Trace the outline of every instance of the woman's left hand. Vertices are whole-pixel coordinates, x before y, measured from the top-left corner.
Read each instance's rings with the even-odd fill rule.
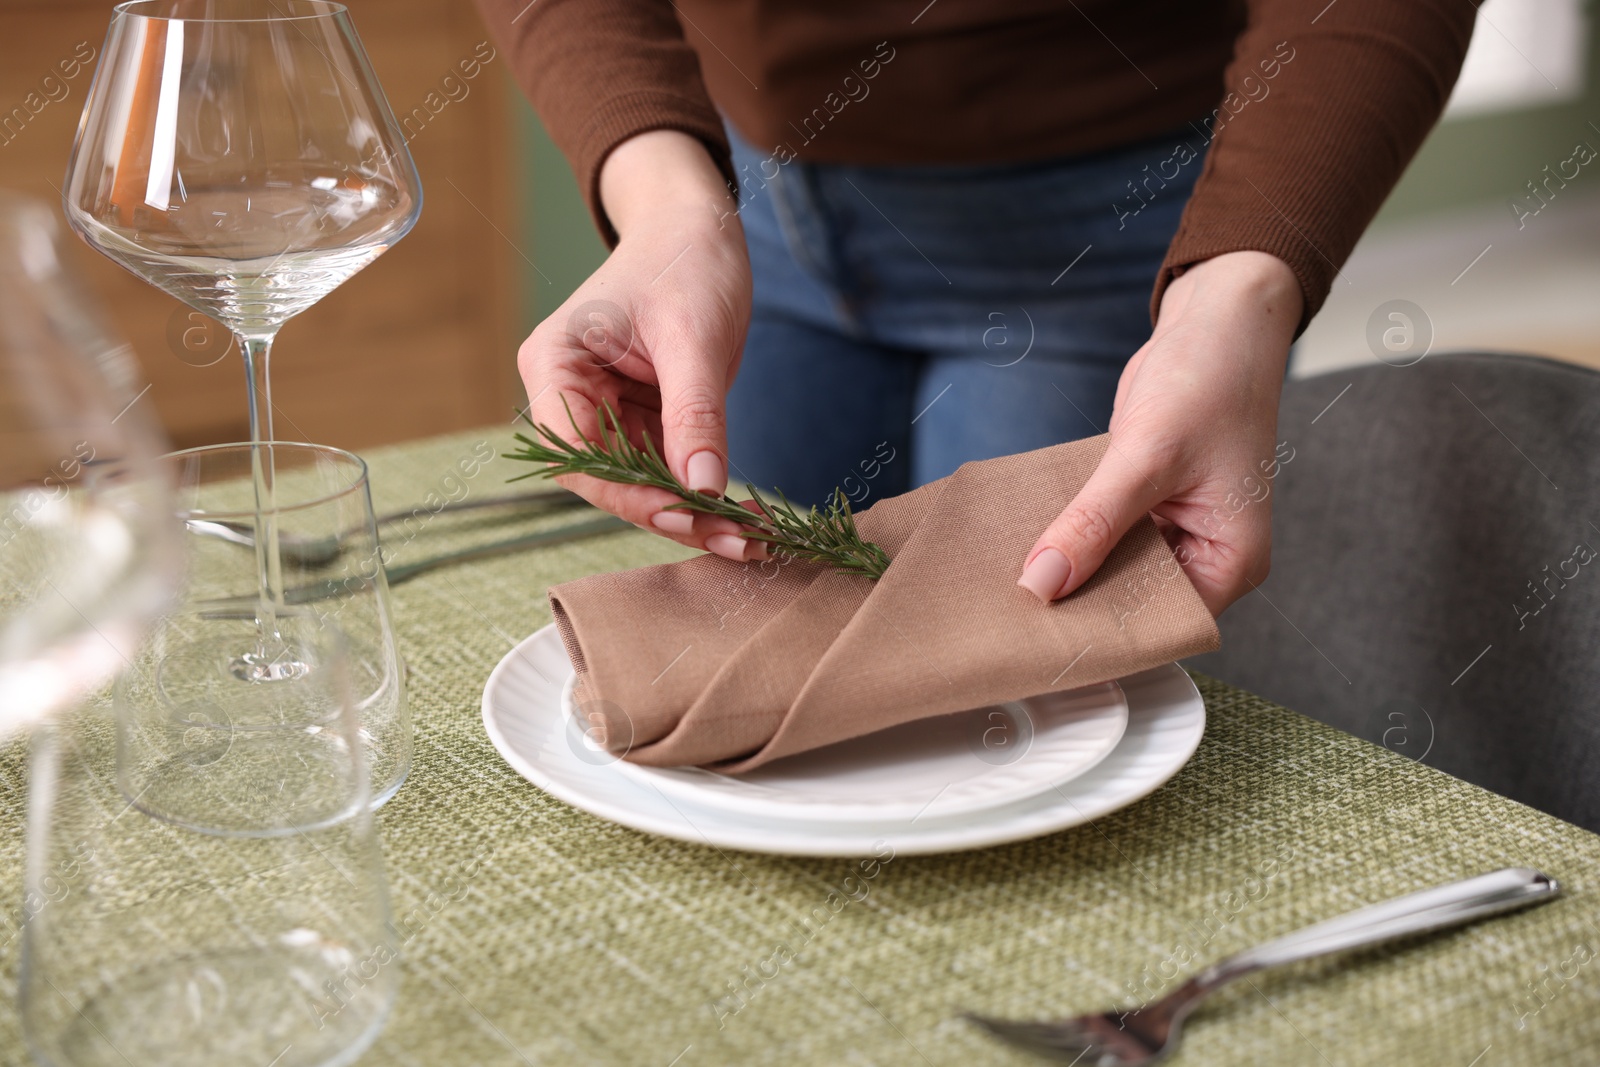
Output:
[[[1125,366],[1116,395],[1108,451],[1090,480],[1029,551],[1019,584],[1047,602],[1072,593],[1095,573],[1111,550],[1140,517],[1151,513],[1208,609],[1215,615],[1267,577],[1270,559],[1270,482],[1283,458],[1276,455],[1277,410],[1288,350],[1303,310],[1301,288],[1287,264],[1268,253],[1231,252],[1197,264],[1168,285],[1153,334]]]

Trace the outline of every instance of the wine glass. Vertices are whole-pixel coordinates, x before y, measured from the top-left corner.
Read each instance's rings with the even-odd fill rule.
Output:
[[[164,446],[159,431],[138,400],[143,388],[130,349],[113,341],[62,258],[57,225],[45,205],[0,191],[0,735],[65,707],[103,682],[133,656],[146,622],[164,606],[181,558],[167,487],[159,475],[156,458]]]
[[[246,374],[254,473],[259,604],[254,642],[233,656],[238,674],[258,683],[297,677],[306,670],[276,627],[283,589],[273,505],[274,470],[262,443],[273,440],[269,363],[272,341],[282,324],[332,291],[407,233],[419,216],[423,194],[415,167],[344,6],[324,0],[136,0],[116,6],[68,166],[63,202],[68,222],[89,244],[125,268],[225,325],[237,336]]]

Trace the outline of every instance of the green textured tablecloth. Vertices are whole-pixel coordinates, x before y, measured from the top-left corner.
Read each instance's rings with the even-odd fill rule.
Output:
[[[579,813],[520,779],[497,755],[481,727],[479,701],[487,673],[515,642],[547,622],[546,586],[584,574],[682,557],[676,545],[635,531],[443,569],[395,588],[394,603],[416,724],[416,759],[408,783],[381,812],[380,826],[396,916],[407,935],[398,1008],[364,1064],[439,1065],[615,1064],[688,1067],[716,1064],[1031,1064],[954,1017],[963,1007],[1019,1017],[1074,1013],[1132,1001],[1130,990],[1170,987],[1173,974],[1317,919],[1401,893],[1511,864],[1540,867],[1567,887],[1558,902],[1414,944],[1255,977],[1219,994],[1193,1019],[1176,1064],[1596,1065],[1600,1049],[1600,838],[1224,685],[1199,678],[1210,719],[1192,763],[1149,798],[1091,825],[1020,844],[941,857],[892,859],[841,895],[857,862],[761,857],[656,839]],[[378,511],[440,496],[497,494],[512,463],[474,464],[507,444],[509,427],[376,450],[369,456]],[[20,902],[25,768],[21,744],[0,748],[0,915],[13,920]],[[391,556],[402,562],[521,531],[536,521],[440,516],[387,534]],[[13,1004],[0,1004],[0,1065],[27,1063]],[[0,923],[0,978],[14,989],[20,939]],[[782,965],[773,962],[781,944],[798,951]]]

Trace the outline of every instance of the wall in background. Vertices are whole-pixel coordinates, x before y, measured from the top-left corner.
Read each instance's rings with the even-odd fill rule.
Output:
[[[1600,162],[1582,162],[1600,147],[1600,80],[1594,76],[1600,28],[1569,0],[1491,0],[1480,9],[1474,44],[1498,47],[1507,83],[1518,77],[1546,101],[1535,107],[1453,117],[1437,128],[1339,274],[1326,304],[1296,345],[1290,368],[1295,377],[1381,362],[1402,367],[1428,355],[1468,349],[1530,353],[1600,367],[1600,180]],[[1547,62],[1536,38],[1542,32],[1545,47],[1566,48],[1570,63]],[[1552,84],[1567,98],[1556,102]]]
[[[604,260],[608,252],[599,238],[570,167],[516,87],[508,89],[515,95],[517,150],[524,200],[522,246],[531,250],[533,262],[522,274],[520,336],[525,336],[543,318],[552,313]]]
[[[1600,55],[1600,19],[1590,18],[1586,32],[1588,76],[1578,97],[1565,102],[1526,109],[1452,117],[1441,123],[1433,132],[1373,223],[1377,229],[1435,214],[1449,214],[1465,207],[1497,202],[1510,214],[1504,202],[1520,193],[1526,195],[1526,182],[1540,175],[1541,167],[1568,159],[1577,140],[1586,140],[1600,148],[1600,131],[1588,125],[1600,126],[1600,77],[1596,77],[1596,57]],[[1497,23],[1484,21],[1494,14],[1487,3],[1475,31],[1475,38],[1498,38]],[[1552,77],[1567,92],[1573,87],[1562,82],[1573,75],[1552,71]],[[1585,168],[1578,182],[1600,184]]]

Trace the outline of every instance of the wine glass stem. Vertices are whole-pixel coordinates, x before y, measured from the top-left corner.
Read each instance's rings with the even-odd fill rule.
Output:
[[[274,335],[269,334],[254,336],[239,335],[238,340],[247,379],[247,394],[250,437],[252,444],[273,440],[273,424],[269,366],[270,353]]]
[[[238,341],[246,372],[256,528],[255,546],[259,591],[257,658],[262,666],[284,656],[286,649],[278,627],[277,617],[283,602],[283,581],[275,499],[275,459],[272,445],[272,409],[269,369],[269,360],[273,334],[255,336],[239,336]]]

